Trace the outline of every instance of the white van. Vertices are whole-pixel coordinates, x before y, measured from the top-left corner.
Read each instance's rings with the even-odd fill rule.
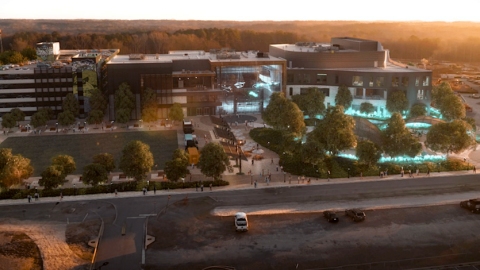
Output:
[[[247,215],[243,212],[239,212],[235,214],[234,223],[236,231],[248,231],[248,222]]]

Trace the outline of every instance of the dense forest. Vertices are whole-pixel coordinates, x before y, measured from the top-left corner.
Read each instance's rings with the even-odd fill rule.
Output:
[[[468,62],[480,62],[480,23],[458,22],[453,23],[441,22],[394,22],[310,21],[277,22],[269,21],[262,22],[208,21],[137,20],[133,21],[111,20],[0,20],[0,27],[3,33],[4,48],[20,51],[27,47],[33,47],[37,41],[60,41],[62,49],[95,48],[119,48],[123,54],[134,53],[165,53],[171,50],[200,49],[206,50],[225,47],[241,50],[251,49],[268,51],[268,45],[274,43],[292,43],[298,41],[328,42],[332,36],[349,36],[380,41],[385,48],[390,49],[392,58],[403,59],[433,59]]]

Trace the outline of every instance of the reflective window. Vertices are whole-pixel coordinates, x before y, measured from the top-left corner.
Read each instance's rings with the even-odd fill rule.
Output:
[[[369,76],[368,78],[369,84],[368,85],[369,87],[373,87],[374,85],[374,77],[373,76]]]
[[[327,74],[317,74],[317,84],[327,84]]]
[[[363,76],[353,76],[353,78],[352,85],[355,86],[363,86]]]
[[[383,87],[384,85],[384,77],[377,77],[376,82],[376,87]]]
[[[426,98],[424,90],[420,89],[418,89],[417,92],[417,100],[422,100]]]
[[[408,86],[409,78],[407,77],[402,77],[402,86],[408,87],[406,86]]]
[[[420,77],[416,77],[415,84],[415,86],[419,86],[420,82]]]
[[[399,77],[392,77],[392,87],[398,87],[399,85]]]

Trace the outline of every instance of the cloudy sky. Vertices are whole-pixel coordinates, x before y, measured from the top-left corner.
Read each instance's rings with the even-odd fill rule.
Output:
[[[115,0],[83,0],[79,1],[57,0],[38,1],[28,0],[0,0],[0,19],[100,19],[119,19],[132,20],[136,19],[215,20],[233,20],[237,21],[270,20],[280,21],[291,20],[348,20],[371,21],[381,20],[394,21],[410,21],[414,20],[429,21],[471,21],[480,22],[480,0],[458,0],[454,1],[438,0],[404,0],[400,1],[384,0],[305,0],[301,1],[285,0],[266,1],[252,0],[230,1],[210,0],[206,1],[192,0],[171,1],[161,0]]]

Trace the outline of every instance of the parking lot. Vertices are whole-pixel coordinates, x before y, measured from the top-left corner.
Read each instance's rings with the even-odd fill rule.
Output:
[[[480,246],[480,215],[475,215],[456,205],[370,211],[366,211],[366,221],[356,223],[339,212],[340,223],[328,223],[320,213],[249,216],[250,230],[245,233],[238,233],[234,231],[233,217],[214,217],[209,213],[215,206],[215,202],[207,198],[198,198],[185,204],[181,202],[170,206],[165,214],[149,222],[149,234],[156,236],[156,241],[146,251],[146,269],[199,269],[214,265],[226,265],[241,269],[315,269],[348,265],[352,265],[352,269],[405,269],[417,267],[446,264],[477,260]]]

